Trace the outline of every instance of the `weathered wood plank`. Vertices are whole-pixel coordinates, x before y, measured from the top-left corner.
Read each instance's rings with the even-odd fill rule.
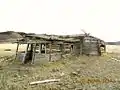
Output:
[[[41,42],[39,45],[39,54],[41,54]]]
[[[52,47],[52,43],[50,43],[49,46],[50,50],[49,51],[49,61],[51,61],[51,57]]]
[[[36,44],[43,43],[50,43],[50,41],[40,41],[32,40],[28,40],[30,41],[22,42],[27,44],[38,43]],[[20,43],[22,43],[21,41]]]
[[[47,46],[45,42],[45,54],[47,54]]]
[[[33,49],[33,53],[32,60],[31,64],[34,64],[35,58],[36,46],[36,44],[34,44]]]
[[[64,44],[61,44],[60,47],[61,54],[61,58],[63,58],[64,51],[65,49],[64,48]]]

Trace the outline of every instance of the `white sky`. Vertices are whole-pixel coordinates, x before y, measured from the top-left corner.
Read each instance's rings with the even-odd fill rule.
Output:
[[[91,33],[91,35],[96,36],[106,41],[120,41],[120,0],[0,0],[0,32],[4,31],[8,31],[12,30],[13,31],[17,31],[28,32],[37,33],[42,34],[40,33],[57,34],[80,34],[82,29],[86,30],[89,33]]]

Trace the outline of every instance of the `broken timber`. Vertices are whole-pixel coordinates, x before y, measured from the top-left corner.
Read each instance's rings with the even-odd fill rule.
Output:
[[[59,82],[61,80],[59,79],[51,79],[49,80],[45,80],[41,81],[31,82],[30,85],[39,84],[47,83],[52,82]]]

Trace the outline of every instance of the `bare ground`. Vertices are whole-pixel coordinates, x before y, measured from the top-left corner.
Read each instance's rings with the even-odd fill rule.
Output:
[[[46,64],[38,65],[21,65],[19,61],[14,61],[14,58],[12,57],[5,57],[0,59],[1,63],[0,61],[0,90],[120,90],[120,62],[115,60],[110,59],[113,57],[118,59],[119,61],[119,59],[118,55],[114,54],[109,54],[99,57],[95,56],[87,57],[88,56],[73,57],[55,62],[51,62]],[[29,84],[30,82],[42,80],[46,80],[47,79],[60,79],[60,82],[51,83],[47,83],[35,85],[31,85]]]

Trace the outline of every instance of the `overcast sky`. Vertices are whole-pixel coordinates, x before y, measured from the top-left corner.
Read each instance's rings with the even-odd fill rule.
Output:
[[[120,41],[120,0],[0,0],[0,32],[5,31],[17,31],[28,32],[37,33],[42,34],[40,33],[57,34],[78,34],[82,33],[81,30],[82,29],[94,36],[96,36],[106,41]]]

